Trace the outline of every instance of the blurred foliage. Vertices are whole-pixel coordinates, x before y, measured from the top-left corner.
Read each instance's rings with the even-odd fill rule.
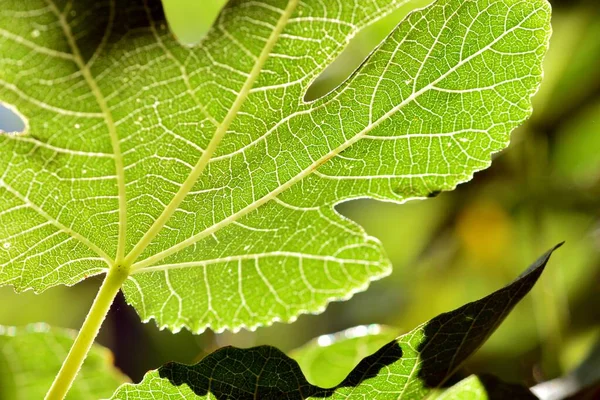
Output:
[[[363,325],[347,329],[341,332],[320,336],[314,339],[300,347],[289,352],[289,356],[297,361],[306,379],[310,384],[326,388],[330,388],[340,384],[363,359],[372,354],[397,337],[398,333],[396,329],[376,324]]]
[[[220,11],[227,2],[227,0],[163,0],[163,6],[168,23],[171,30],[181,43],[189,45],[197,44],[206,34],[219,14]]]
[[[172,360],[185,363],[197,362],[205,355],[224,345],[245,347],[267,344],[286,350],[296,348],[313,338],[358,325],[378,323],[394,326],[406,331],[438,314],[479,298],[511,280],[521,267],[557,242],[566,241],[531,296],[522,302],[467,367],[467,371],[489,372],[506,381],[532,384],[563,375],[580,363],[593,346],[600,324],[600,42],[600,7],[597,0],[581,1],[551,1],[554,7],[552,43],[545,65],[545,79],[534,103],[534,115],[528,123],[513,134],[513,142],[507,151],[497,155],[491,168],[475,175],[472,181],[436,198],[399,205],[363,200],[338,205],[339,211],[364,226],[368,233],[381,239],[395,266],[393,275],[375,284],[346,303],[332,303],[322,315],[304,315],[291,325],[278,324],[252,332],[192,335],[184,331],[176,335],[159,330],[152,324],[142,325],[134,311],[119,298],[103,328],[100,342],[114,349],[117,365],[135,381],[140,380],[144,372]],[[19,325],[42,320],[56,326],[78,328],[98,286],[97,280],[67,288],[54,288],[39,296],[28,293],[17,295],[9,288],[0,288],[0,324]],[[344,52],[315,83],[307,95],[308,99],[323,95],[345,79],[404,15],[398,12],[358,35]]]
[[[51,328],[46,324],[32,324],[21,328],[9,327],[0,325],[0,399],[41,399],[51,384],[55,374],[62,364],[75,340],[77,331],[57,328]],[[112,355],[110,351],[98,345],[93,345],[86,361],[74,382],[66,399],[89,399],[109,396],[123,383],[128,382],[128,378],[112,366]]]
[[[600,335],[595,335],[597,339],[591,351],[581,364],[574,368],[565,376],[544,382],[533,387],[532,391],[542,400],[579,399],[597,399],[600,394]]]

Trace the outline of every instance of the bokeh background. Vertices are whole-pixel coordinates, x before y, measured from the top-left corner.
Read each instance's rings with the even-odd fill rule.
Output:
[[[580,362],[600,338],[600,5],[597,0],[551,0],[554,9],[551,48],[545,63],[545,76],[542,87],[534,101],[534,116],[513,134],[510,148],[496,155],[492,167],[475,175],[472,181],[432,199],[399,205],[361,199],[338,206],[340,212],[361,224],[370,234],[381,239],[395,267],[392,276],[372,284],[368,290],[343,303],[332,303],[322,315],[304,315],[292,324],[277,324],[250,332],[193,335],[186,331],[176,334],[158,330],[154,323],[143,324],[120,295],[101,331],[99,342],[113,349],[116,365],[137,382],[146,371],[172,360],[191,364],[218,347],[230,344],[245,347],[268,343],[288,352],[315,337],[361,324],[382,323],[402,333],[433,317],[484,296],[512,280],[543,252],[562,240],[567,243],[555,254],[539,284],[468,364],[467,371],[493,373],[505,380],[531,385],[564,374]],[[14,293],[11,287],[0,288],[0,325],[22,325],[43,320],[55,326],[79,328],[102,279],[97,276],[75,286],[53,288],[40,295]],[[405,15],[396,13],[361,33],[311,88],[308,97],[317,97],[336,88]],[[0,106],[0,129],[6,131],[23,129],[7,109]],[[176,31],[189,42],[212,22],[206,17],[201,27],[197,22],[190,30],[180,24]],[[419,0],[423,6],[430,0]]]

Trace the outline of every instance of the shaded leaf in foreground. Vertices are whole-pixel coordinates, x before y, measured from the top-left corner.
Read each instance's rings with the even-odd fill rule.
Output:
[[[442,314],[388,343],[372,355],[363,359],[341,384],[328,390],[308,383],[296,362],[277,349],[269,346],[263,346],[247,349],[228,347],[220,349],[193,366],[171,363],[147,374],[139,385],[123,385],[112,398],[158,399],[167,396],[171,399],[209,398],[218,400],[231,399],[313,399],[320,398],[343,399],[351,398],[370,399],[421,399],[426,396],[439,396],[444,392],[439,389],[464,361],[480,347],[519,301],[529,292],[541,274],[555,247],[541,257],[524,273],[512,283],[480,300],[468,304],[454,311]]]

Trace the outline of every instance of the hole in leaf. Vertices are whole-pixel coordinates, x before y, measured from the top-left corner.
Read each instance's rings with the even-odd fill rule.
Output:
[[[21,134],[25,133],[27,127],[27,123],[25,117],[21,115],[15,107],[7,104],[0,103],[0,134]]]
[[[359,32],[351,40],[346,47],[332,63],[326,67],[324,71],[315,79],[309,87],[304,97],[304,102],[310,102],[322,97],[334,90],[350,76],[353,72],[357,70],[379,43],[384,40],[400,22],[412,11],[426,6],[433,2],[433,0],[416,0],[410,2],[378,21],[366,27]]]
[[[170,29],[181,44],[192,46],[198,44],[206,35],[219,15],[220,12],[227,2],[227,0],[222,0],[200,1],[194,2],[186,0],[173,0],[169,1],[163,1],[164,10]]]

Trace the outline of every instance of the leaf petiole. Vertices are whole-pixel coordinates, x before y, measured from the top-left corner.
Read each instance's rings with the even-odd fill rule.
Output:
[[[54,380],[45,398],[47,400],[60,400],[64,399],[83,363],[116,296],[122,285],[129,275],[130,269],[131,268],[118,264],[110,268],[104,280],[79,333],[64,362]]]

